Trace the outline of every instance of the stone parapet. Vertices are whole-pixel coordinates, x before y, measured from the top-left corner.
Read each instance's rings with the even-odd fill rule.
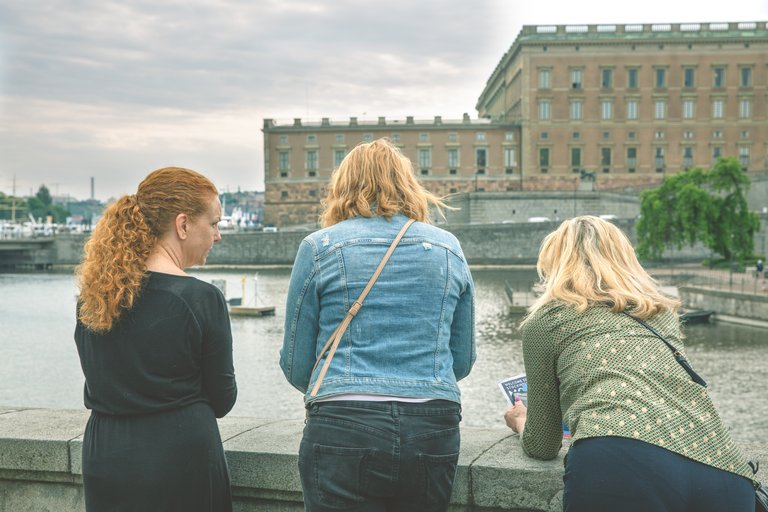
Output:
[[[0,407],[0,511],[27,512],[46,510],[71,512],[84,510],[81,461],[82,437],[89,412],[84,410],[61,410]],[[475,428],[463,427],[462,446],[450,510],[454,512],[535,511],[562,511],[562,455],[551,461],[537,461],[523,455],[518,436],[503,428]],[[218,421],[230,470],[237,512],[274,511],[303,511],[297,457],[303,424],[300,420],[264,419],[245,417],[228,417]],[[751,458],[768,461],[768,445],[742,446]]]

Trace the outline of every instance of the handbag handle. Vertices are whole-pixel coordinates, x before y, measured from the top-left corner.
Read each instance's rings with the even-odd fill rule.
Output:
[[[333,358],[342,337],[352,319],[362,307],[363,302],[385,266],[394,250],[404,235],[407,230],[414,221],[414,219],[409,219],[402,228],[388,249],[368,283],[358,298],[353,303],[349,310],[342,321],[337,327],[329,338],[318,356],[310,374],[310,379],[327,350],[328,356],[317,378],[310,394],[311,397],[315,397]]]
[[[689,375],[693,381],[705,388],[707,387],[707,383],[702,377],[698,375],[687,360],[680,351],[671,344],[655,329],[649,324],[643,320],[623,311],[624,314],[649,329],[653,334],[664,342],[672,351],[675,359]]]

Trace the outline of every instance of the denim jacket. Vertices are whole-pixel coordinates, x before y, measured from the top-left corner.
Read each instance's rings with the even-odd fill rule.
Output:
[[[284,342],[280,354],[280,365],[288,381],[304,394],[307,401],[343,394],[362,394],[450,400],[460,404],[460,391],[456,382],[468,375],[476,358],[474,334],[474,284],[460,245],[452,234],[429,224],[416,222],[406,232],[342,339],[316,397],[310,399],[308,385],[315,382],[324,359],[312,375],[311,370],[323,346],[367,284],[386,251],[408,218],[398,214],[389,220],[382,217],[355,217],[306,236],[299,247],[292,271],[287,298]]]

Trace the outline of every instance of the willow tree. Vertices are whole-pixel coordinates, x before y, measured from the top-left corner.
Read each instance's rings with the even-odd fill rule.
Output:
[[[759,217],[748,209],[746,193],[751,183],[736,158],[720,158],[711,170],[696,168],[667,177],[659,187],[643,191],[641,195],[641,218],[637,225],[638,242],[637,253],[642,258],[659,260],[666,248],[680,248],[684,245],[694,245],[698,241],[727,260],[747,258],[752,255],[754,244],[753,240],[754,234],[759,228]]]

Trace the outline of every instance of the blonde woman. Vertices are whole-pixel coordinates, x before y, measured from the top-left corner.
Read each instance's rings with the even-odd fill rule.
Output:
[[[183,168],[165,168],[150,173],[139,186],[136,194],[123,196],[107,208],[86,245],[84,259],[76,273],[80,290],[75,338],[85,378],[84,405],[92,411],[83,439],[82,466],[86,511],[185,511],[216,512],[232,510],[229,476],[216,419],[230,412],[236,397],[230,325],[224,297],[216,287],[187,275],[185,268],[205,263],[208,252],[221,237],[218,228],[222,210],[215,185],[199,173]]]
[[[664,295],[638,261],[628,237],[614,224],[590,215],[566,220],[542,242],[537,267],[543,291],[522,324],[524,361],[528,380],[528,407],[518,402],[504,413],[507,425],[522,436],[523,451],[531,457],[545,460],[555,458],[561,448],[563,420],[574,434],[565,464],[563,505],[566,512],[588,511],[753,512],[754,502],[750,468],[719,418],[707,391],[674,359],[673,351],[648,328],[626,314],[646,322],[678,350],[683,352],[677,300]]]
[[[288,381],[305,395],[307,418],[299,454],[299,467],[306,511],[444,511],[448,508],[459,452],[460,391],[456,382],[469,374],[475,359],[474,328],[474,284],[460,245],[453,235],[429,223],[429,207],[444,208],[442,201],[422,188],[415,178],[411,163],[391,142],[381,139],[354,147],[333,175],[320,223],[325,227],[305,238],[298,249],[288,290],[284,341],[279,362]],[[367,284],[388,248],[409,219],[413,221],[344,334],[319,388],[313,391],[327,355],[313,372],[317,355]]]

